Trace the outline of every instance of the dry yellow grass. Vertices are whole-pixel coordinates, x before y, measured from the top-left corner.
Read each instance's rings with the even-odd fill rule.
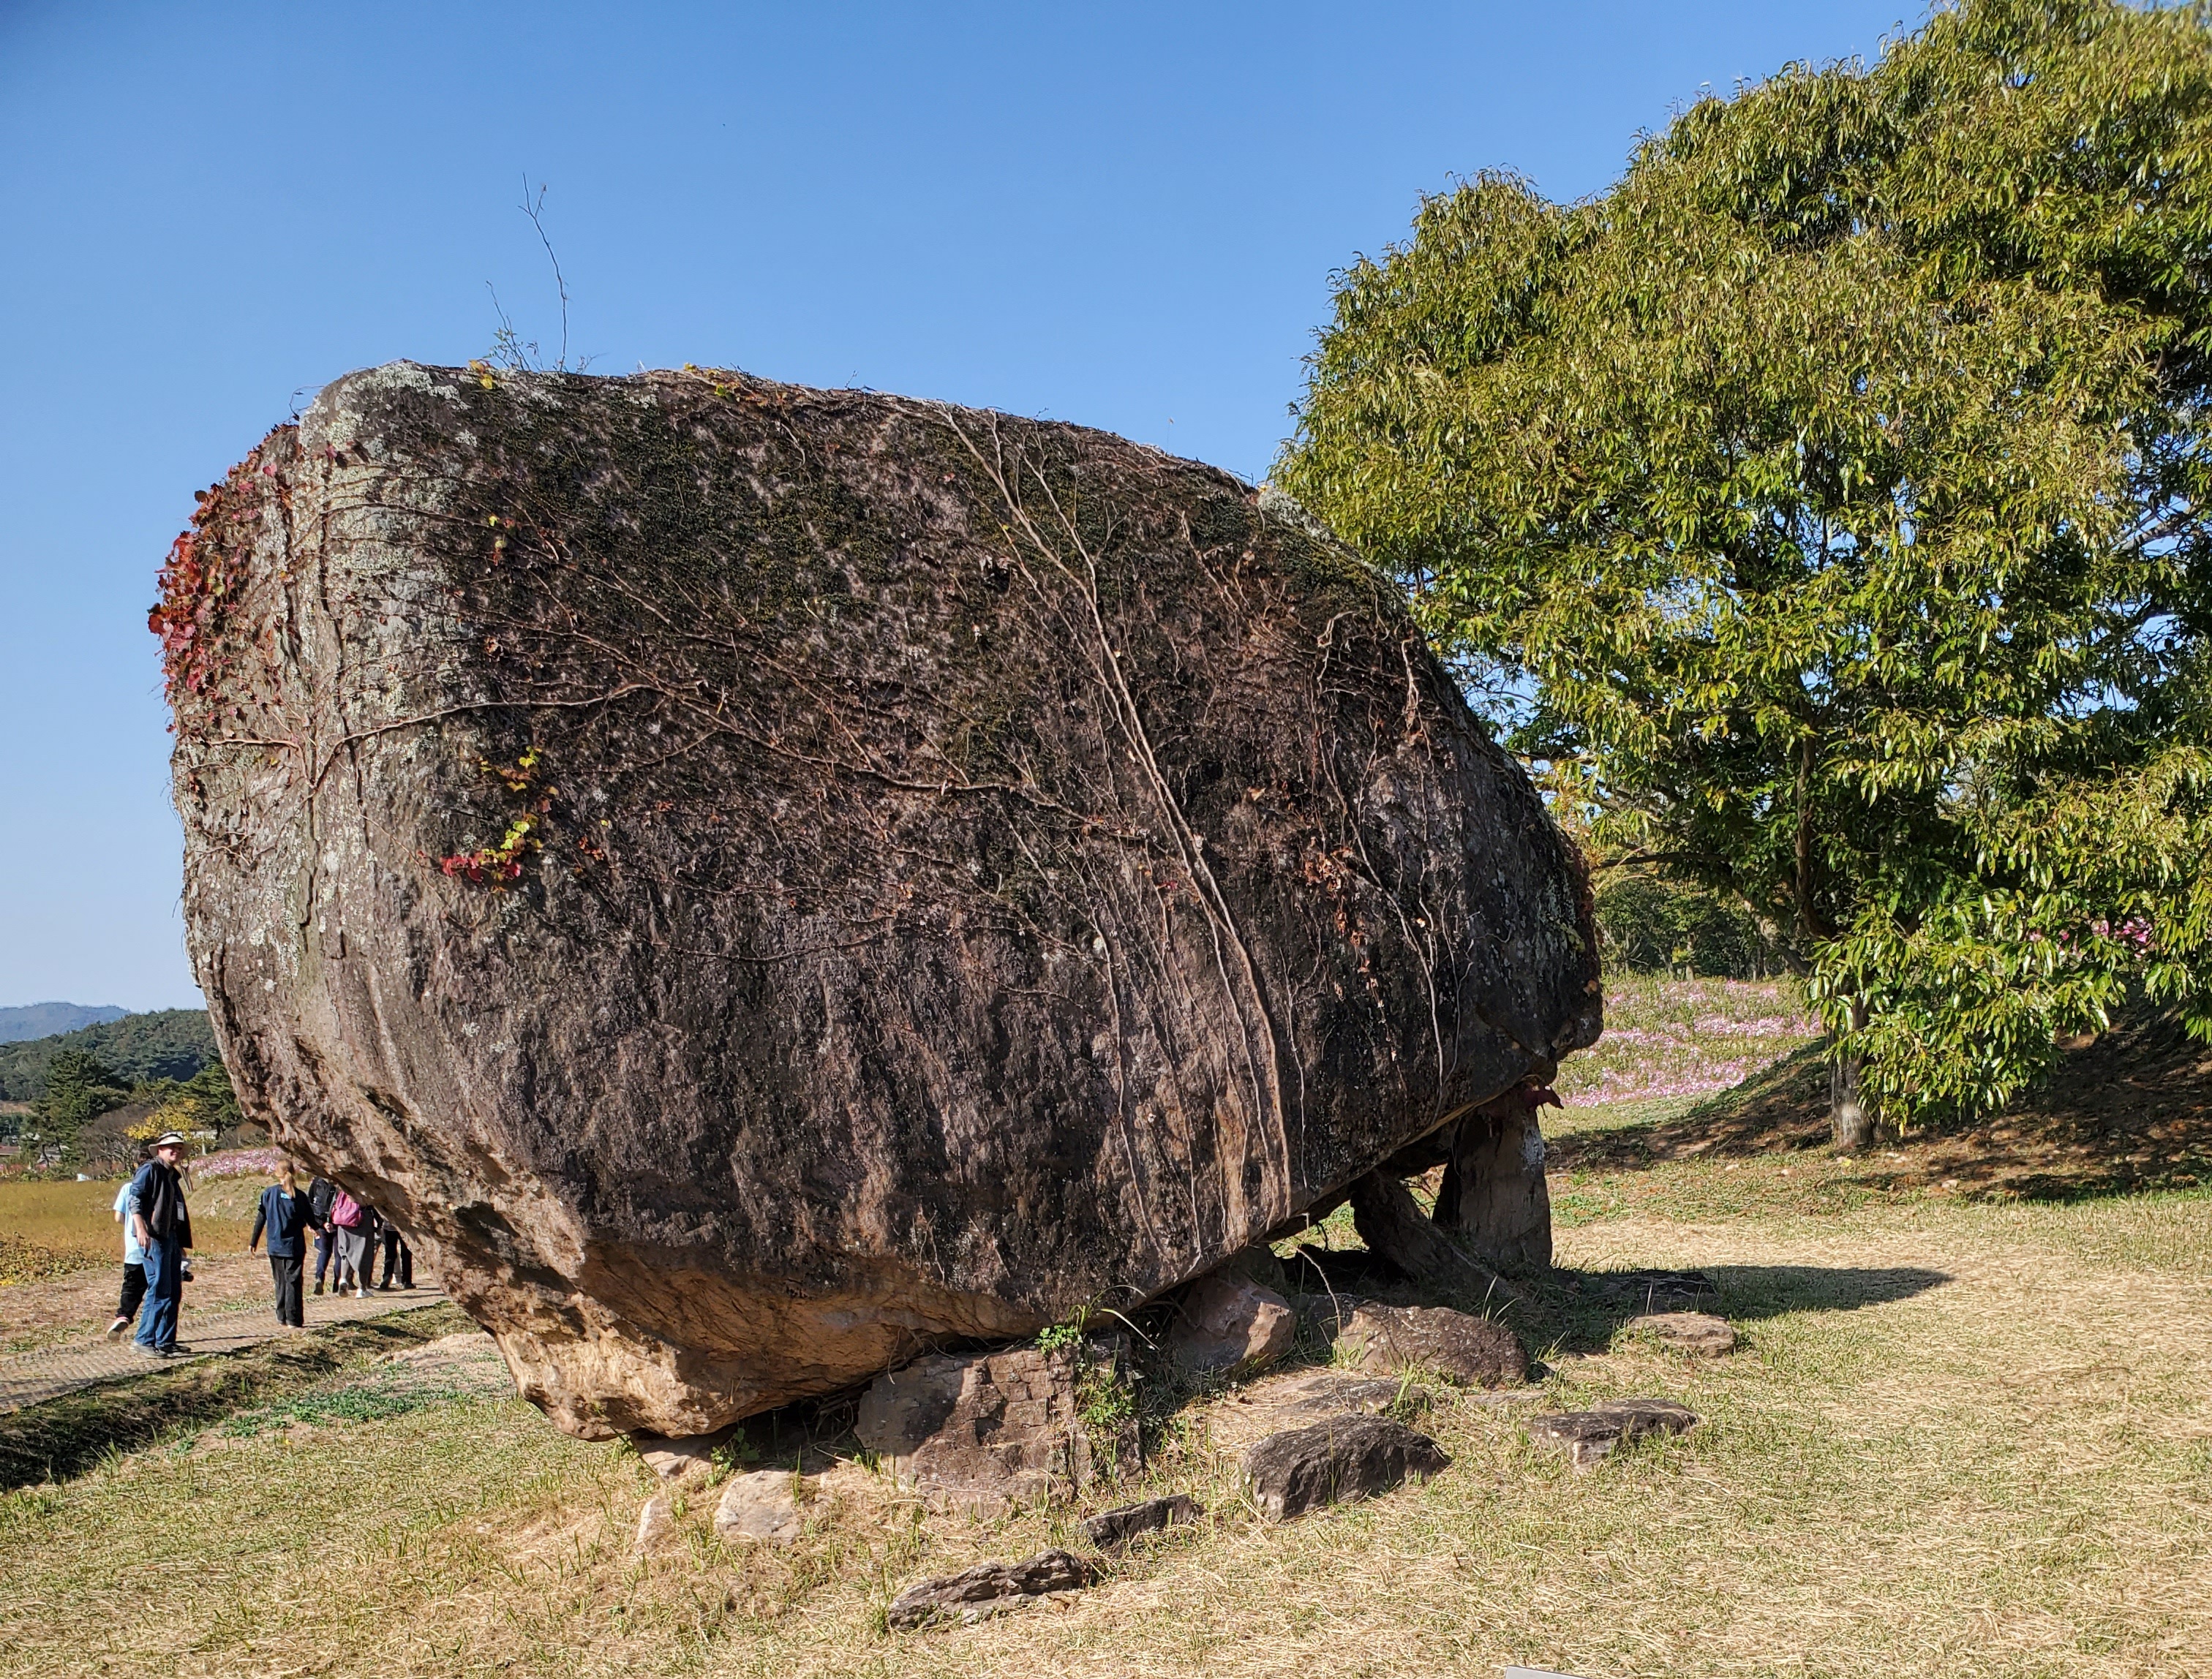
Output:
[[[121,1229],[112,1215],[117,1182],[38,1181],[0,1181],[0,1286],[93,1266],[121,1264]],[[241,1214],[226,1201],[204,1207],[201,1195],[192,1196],[196,1251],[209,1254],[244,1249],[252,1211],[250,1199]],[[252,1185],[257,1197],[261,1185]]]
[[[1555,1357],[1547,1398],[1561,1404],[1629,1392],[1679,1398],[1708,1418],[1697,1433],[1577,1475],[1526,1446],[1513,1411],[1464,1403],[1433,1421],[1455,1463],[1432,1484],[1277,1529],[1241,1511],[1227,1464],[1197,1440],[1156,1470],[1160,1485],[1196,1489],[1218,1519],[1164,1539],[1072,1604],[963,1629],[886,1637],[880,1608],[909,1579],[1073,1540],[1068,1512],[979,1525],[921,1514],[857,1463],[823,1479],[807,1537],[791,1553],[729,1553],[710,1537],[711,1494],[694,1494],[672,1545],[641,1564],[629,1543],[648,1480],[633,1458],[565,1440],[514,1403],[462,1401],[375,1422],[147,1451],[69,1484],[16,1494],[0,1514],[0,1674],[765,1675],[1490,1675],[1511,1660],[1595,1676],[2203,1676],[2212,1660],[2212,1197],[2191,1194],[2048,1207],[1879,1199],[1814,1211],[1778,1176],[1754,1180],[1715,1219],[1709,1190],[1678,1183],[1681,1216],[1604,1212],[1562,1232],[1562,1261],[1585,1267],[1701,1264],[1715,1272],[1746,1345],[1734,1359],[1703,1365],[1629,1344]],[[1638,1178],[1709,1170],[1687,1161]]]

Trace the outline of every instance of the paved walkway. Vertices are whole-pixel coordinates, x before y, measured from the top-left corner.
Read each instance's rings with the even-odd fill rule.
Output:
[[[211,1310],[185,1307],[179,1318],[179,1345],[191,1348],[190,1355],[162,1361],[134,1350],[131,1339],[136,1325],[111,1341],[94,1332],[31,1352],[0,1356],[0,1415],[100,1384],[174,1367],[208,1355],[232,1352],[276,1339],[283,1332],[274,1320],[273,1306],[264,1301],[234,1301]],[[407,1290],[372,1291],[365,1300],[349,1295],[309,1296],[305,1304],[307,1328],[359,1320],[434,1306],[446,1299],[441,1289],[426,1286]]]

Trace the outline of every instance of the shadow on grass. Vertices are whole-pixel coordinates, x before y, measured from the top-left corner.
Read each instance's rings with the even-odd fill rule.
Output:
[[[1715,1266],[1695,1271],[1554,1272],[1530,1282],[1533,1299],[1517,1327],[1531,1346],[1547,1345],[1572,1353],[1603,1351],[1625,1324],[1642,1315],[1676,1312],[1710,1312],[1739,1324],[1798,1312],[1838,1312],[1907,1300],[1954,1281],[1948,1274],[1921,1267],[1833,1267],[1780,1264]]]
[[[1909,1299],[1954,1281],[1948,1274],[1920,1267],[1856,1268],[1780,1264],[1777,1265],[1723,1265],[1707,1268],[1705,1274],[1714,1281],[1724,1314],[1735,1319],[1755,1319],[1802,1311],[1846,1311]]]
[[[87,1471],[111,1453],[140,1450],[179,1431],[218,1422],[241,1409],[266,1404],[317,1386],[332,1376],[471,1325],[457,1307],[441,1305],[367,1321],[336,1325],[298,1338],[273,1342],[67,1394],[0,1417],[0,1491],[73,1477]]]
[[[1470,1299],[1427,1286],[1363,1249],[1304,1246],[1285,1264],[1293,1288],[1315,1296],[1379,1300],[1393,1305],[1446,1306],[1492,1317],[1514,1328],[1531,1349],[1548,1346],[1571,1352],[1601,1351],[1626,1321],[1645,1314],[1686,1311],[1711,1312],[1740,1323],[1799,1312],[1847,1311],[1909,1299],[1953,1281],[1948,1274],[1922,1267],[1827,1267],[1796,1264],[1722,1264],[1698,1270],[1581,1271],[1561,1269],[1518,1273],[1510,1280],[1517,1298]]]

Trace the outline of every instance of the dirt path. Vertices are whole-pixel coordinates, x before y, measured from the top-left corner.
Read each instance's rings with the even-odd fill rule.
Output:
[[[18,1285],[9,1294],[43,1290],[50,1294],[38,1315],[49,1318],[47,1344],[0,1356],[0,1415],[108,1380],[128,1378],[183,1361],[157,1361],[134,1350],[128,1329],[112,1341],[84,1324],[82,1309],[92,1305],[103,1328],[114,1306],[112,1273],[104,1271],[46,1284]],[[274,1339],[286,1332],[275,1323],[265,1259],[223,1263],[217,1285],[199,1294],[189,1284],[179,1320],[179,1342],[194,1358],[234,1351]],[[446,1298],[434,1285],[404,1290],[372,1291],[365,1300],[349,1295],[310,1296],[305,1304],[308,1328],[431,1306]],[[251,1296],[241,1292],[248,1265],[259,1275],[260,1293]],[[51,1319],[66,1315],[77,1318],[69,1328]],[[17,1300],[10,1304],[27,1309],[40,1303]]]

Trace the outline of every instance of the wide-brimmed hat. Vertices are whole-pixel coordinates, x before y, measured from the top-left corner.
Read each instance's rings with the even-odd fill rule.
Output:
[[[167,1147],[173,1146],[185,1147],[185,1138],[180,1134],[173,1130],[165,1133],[155,1140],[149,1147],[156,1150]]]

